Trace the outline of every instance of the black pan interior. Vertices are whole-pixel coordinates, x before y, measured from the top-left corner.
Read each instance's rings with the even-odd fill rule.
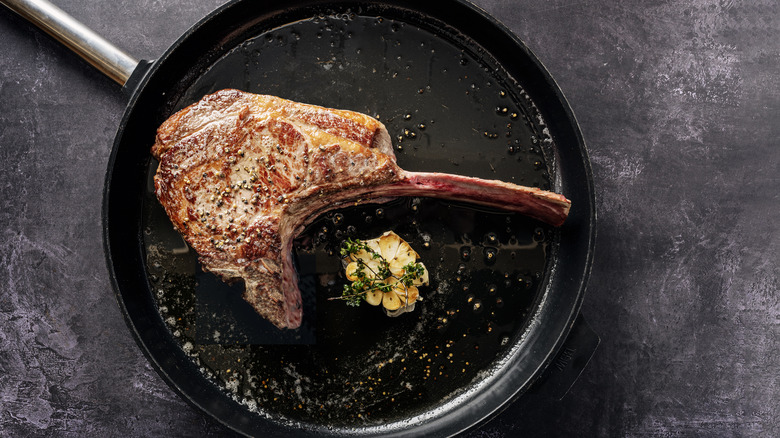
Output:
[[[207,17],[155,64],[141,91],[133,96],[115,146],[107,183],[105,219],[107,251],[122,306],[142,346],[165,378],[189,400],[232,428],[245,433],[302,432],[341,434],[360,433],[403,433],[411,427],[450,435],[480,422],[527,388],[562,340],[579,306],[588,269],[592,236],[592,193],[585,149],[567,105],[549,77],[525,47],[468,4],[452,1],[450,9],[400,2],[262,4],[235,2]],[[172,230],[148,188],[155,164],[147,154],[156,128],[170,113],[226,86],[305,102],[360,111],[380,117],[394,137],[399,164],[408,170],[445,171],[532,185],[564,192],[575,204],[567,225],[557,231],[520,216],[427,199],[402,199],[380,206],[364,206],[332,212],[314,222],[296,244],[306,315],[303,330],[278,332],[267,326],[240,301],[240,285],[230,287],[199,271],[195,258]],[[417,248],[434,275],[425,300],[417,311],[392,320],[366,305],[356,310],[322,298],[337,294],[343,280],[337,258],[331,255],[346,236],[370,238],[388,229],[394,229]]]

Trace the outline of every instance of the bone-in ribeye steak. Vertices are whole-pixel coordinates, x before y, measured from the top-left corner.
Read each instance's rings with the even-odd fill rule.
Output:
[[[302,317],[301,297],[292,258],[292,241],[306,224],[325,211],[351,203],[405,196],[424,196],[466,201],[522,213],[556,226],[563,224],[571,203],[562,195],[503,182],[439,173],[406,172],[397,165],[388,132],[380,122],[364,114],[303,104],[271,96],[257,95],[234,90],[221,90],[174,114],[159,127],[152,153],[159,161],[155,182],[156,195],[176,228],[198,254],[203,267],[227,281],[242,279],[245,284],[244,298],[265,318],[280,328],[298,328]]]

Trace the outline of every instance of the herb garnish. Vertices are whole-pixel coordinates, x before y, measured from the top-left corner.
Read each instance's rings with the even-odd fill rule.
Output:
[[[346,275],[350,283],[345,285],[341,296],[330,299],[343,299],[348,305],[357,306],[364,300],[375,306],[381,303],[387,311],[398,311],[402,306],[407,311],[413,309],[413,305],[419,298],[418,286],[428,284],[428,271],[422,263],[417,261],[419,256],[406,242],[390,230],[378,238],[364,241],[349,239],[343,244],[340,252],[346,263]]]

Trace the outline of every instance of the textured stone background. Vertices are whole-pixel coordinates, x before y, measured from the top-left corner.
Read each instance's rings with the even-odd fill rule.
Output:
[[[488,437],[515,436],[522,432],[545,436],[780,436],[780,297],[778,293],[780,158],[780,14],[776,0],[604,1],[480,0],[476,2],[516,32],[544,62],[571,102],[590,150],[598,198],[598,239],[595,263],[583,313],[603,341],[595,357],[566,398],[557,403],[511,410],[471,435]],[[114,134],[125,104],[118,87],[7,10],[0,10],[0,259],[0,436],[222,436],[229,432],[179,399],[149,366],[129,334],[115,301],[102,255],[100,212],[103,177]],[[194,4],[169,0],[116,1],[63,0],[56,3],[89,26],[137,57],[155,58],[188,27],[219,4],[220,0],[200,0]]]

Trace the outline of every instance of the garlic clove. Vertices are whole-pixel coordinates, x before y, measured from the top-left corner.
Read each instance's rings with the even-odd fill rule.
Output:
[[[415,252],[407,242],[401,240],[394,258],[389,261],[389,268],[392,273],[397,276],[402,276],[405,270],[403,268],[410,263],[414,263],[419,255]]]
[[[365,298],[368,303],[374,306],[378,306],[379,304],[383,302],[383,294],[381,291],[374,289],[376,290],[371,290],[367,292]]]
[[[378,242],[378,238],[374,238],[376,239],[371,239],[365,242],[367,246],[377,253],[380,253],[380,247]]]
[[[376,259],[362,260],[366,267],[365,271],[367,276],[370,278],[377,278],[376,274],[379,270],[380,266],[380,262]]]
[[[396,258],[407,260],[407,263],[415,261],[420,256],[414,250],[409,243],[399,237],[400,241],[398,251],[396,255]]]
[[[420,264],[423,268],[423,274],[418,278],[413,281],[414,286],[427,285],[429,284],[429,273],[427,269],[421,261]]]
[[[406,265],[397,259],[394,259],[389,262],[388,268],[393,275],[397,277],[401,277],[404,273],[406,271],[402,268]]]
[[[380,253],[388,262],[395,258],[400,244],[402,239],[395,232],[389,231],[380,236],[378,240],[378,244],[380,249]]]
[[[348,258],[352,261],[362,260],[364,261],[372,259],[372,255],[366,251],[365,250],[361,250],[361,251],[355,254],[351,254]]]
[[[358,269],[358,262],[354,261],[348,264],[345,270],[345,272],[346,276],[349,281],[354,281],[358,279],[358,275],[357,277],[356,272]]]
[[[388,310],[395,310],[399,308],[402,304],[400,298],[393,290],[389,292],[384,292],[382,300],[382,305]]]
[[[399,298],[402,304],[411,304],[415,302],[418,298],[420,294],[416,286],[411,286],[404,288],[402,284],[393,288]]]

